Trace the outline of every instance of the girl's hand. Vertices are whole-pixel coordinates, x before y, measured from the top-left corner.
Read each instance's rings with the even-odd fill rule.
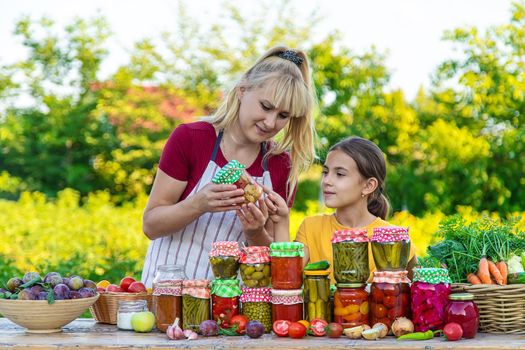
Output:
[[[264,228],[269,216],[267,207],[264,200],[261,197],[258,201],[258,206],[252,203],[245,204],[238,208],[236,212],[243,227],[243,229],[246,235],[255,234],[262,231]]]
[[[268,207],[269,217],[275,224],[283,220],[288,218],[289,214],[289,210],[288,206],[286,202],[278,193],[263,185],[262,185],[264,193],[266,194],[265,199],[266,206]]]
[[[194,195],[192,200],[196,208],[202,213],[209,212],[218,212],[238,209],[241,204],[244,203],[244,191],[241,189],[237,189],[235,185],[225,184],[217,184],[209,183]]]

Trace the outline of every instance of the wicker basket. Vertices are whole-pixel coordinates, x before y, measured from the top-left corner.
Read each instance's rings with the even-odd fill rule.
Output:
[[[117,324],[117,319],[118,303],[121,301],[127,301],[146,300],[148,305],[148,309],[152,311],[152,295],[147,293],[128,293],[108,292],[100,293],[100,298],[90,308],[91,314],[96,321],[100,323],[113,324]]]
[[[525,334],[525,284],[518,284],[502,286],[495,285],[452,284],[452,292],[466,292],[474,295],[474,300],[479,310],[480,320],[480,324],[479,328],[481,332],[490,333],[521,334]]]

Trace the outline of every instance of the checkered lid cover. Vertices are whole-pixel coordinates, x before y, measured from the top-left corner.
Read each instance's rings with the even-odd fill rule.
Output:
[[[267,263],[270,262],[270,248],[266,246],[248,246],[241,249],[240,263],[249,264]]]
[[[241,295],[242,293],[239,280],[235,279],[216,279],[212,281],[211,288],[211,294],[226,298],[237,297]]]
[[[387,227],[379,227],[373,229],[373,235],[371,241],[383,243],[388,242],[395,242],[404,240],[409,242],[409,236],[408,232],[409,228],[407,227],[385,226]]]
[[[272,299],[272,304],[278,304],[291,305],[296,304],[303,303],[302,289],[290,290],[283,290],[271,289]]]
[[[216,184],[232,184],[239,180],[241,176],[246,168],[247,167],[240,163],[236,160],[232,160],[229,162],[215,174],[211,181]]]
[[[271,248],[270,255],[272,257],[304,257],[304,244],[299,242],[274,242],[270,244],[270,250]]]
[[[448,284],[452,283],[452,282],[449,276],[448,270],[444,268],[415,268],[414,273],[413,282],[417,282],[417,281],[426,283],[435,284],[444,283]]]
[[[189,295],[197,298],[206,299],[210,299],[210,280],[183,280],[182,295]]]
[[[374,274],[373,281],[371,282],[378,283],[390,283],[394,284],[401,283],[410,283],[410,281],[408,277],[408,271],[404,270],[405,271],[375,271]]]
[[[368,234],[367,230],[359,229],[347,229],[343,230],[339,230],[335,231],[332,237],[332,243],[349,242],[368,242]]]
[[[271,302],[272,299],[271,294],[271,288],[253,288],[243,287],[242,290],[242,294],[240,298],[240,301],[244,303],[245,302]]]
[[[232,256],[238,258],[241,256],[241,252],[239,248],[239,243],[236,241],[219,241],[217,242],[213,242],[212,249],[209,254],[210,257],[225,256]]]

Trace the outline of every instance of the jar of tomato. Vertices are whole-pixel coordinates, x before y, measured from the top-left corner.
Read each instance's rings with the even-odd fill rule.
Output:
[[[338,283],[336,292],[334,294],[334,321],[341,324],[345,328],[349,328],[361,325],[368,324],[369,312],[369,296],[365,289],[367,284],[361,283]]]
[[[239,266],[239,260],[241,253],[238,242],[236,241],[220,241],[216,242],[213,242],[212,249],[209,254],[210,264],[215,278],[220,279],[233,279],[237,278]]]
[[[443,328],[445,323],[445,307],[448,303],[449,295],[451,291],[451,281],[447,269],[439,268],[416,268],[414,272],[413,282],[411,286],[411,302],[412,318],[416,332],[425,332],[428,330],[438,330]]]
[[[277,320],[287,320],[291,322],[295,322],[303,319],[303,302],[302,291],[301,289],[293,290],[280,290],[272,289],[272,322],[275,322]]]
[[[269,256],[270,249],[266,246],[249,246],[242,249],[240,260],[240,274],[243,282],[246,287],[253,288],[270,287],[271,279],[270,254]]]
[[[229,328],[231,318],[239,313],[239,298],[242,293],[240,287],[239,280],[235,279],[226,279],[224,280],[216,279],[212,281],[211,289],[212,299],[212,316],[214,321],[220,321],[223,328]]]
[[[449,304],[446,306],[445,311],[446,323],[455,322],[461,326],[463,330],[463,337],[468,339],[473,338],[476,336],[479,325],[479,311],[474,301],[474,295],[470,293],[456,293],[449,295]]]
[[[303,281],[302,277],[303,273],[303,264],[302,259],[304,255],[304,245],[299,242],[275,242],[270,244],[272,287],[276,289],[297,289],[301,288]]]
[[[156,320],[156,327],[161,331],[165,332],[170,324],[171,326],[176,318],[182,319],[182,287],[183,281],[186,277],[184,271],[184,267],[180,265],[159,265],[152,284],[153,298],[153,310]]]
[[[334,277],[337,283],[366,283],[369,277],[370,272],[369,267],[368,244],[369,240],[367,230],[339,230],[334,232],[332,239],[333,258],[334,266]]]
[[[255,320],[260,322],[263,326],[267,334],[272,330],[272,315],[271,292],[271,288],[246,288],[242,288],[242,294],[240,300],[242,304],[242,314],[246,316],[250,321]]]
[[[408,228],[391,226],[389,227],[384,227],[374,228],[371,240],[371,245],[373,257],[378,271],[402,271],[406,270],[410,252],[410,241],[408,233]]]
[[[406,317],[410,319],[410,289],[408,275],[408,271],[375,271],[370,294],[370,325],[380,322],[385,324],[389,329],[397,317]]]
[[[323,270],[317,270],[315,271],[305,271],[304,288],[305,319],[309,321],[313,319],[322,319],[330,323],[330,288],[329,271]]]

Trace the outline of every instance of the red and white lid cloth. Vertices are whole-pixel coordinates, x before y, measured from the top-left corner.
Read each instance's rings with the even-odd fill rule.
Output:
[[[271,292],[272,296],[271,300],[272,304],[277,304],[292,305],[297,304],[305,302],[302,295],[302,289],[290,290],[282,290],[272,289]]]
[[[243,264],[251,264],[270,263],[270,248],[267,246],[249,246],[241,248],[241,254],[239,262]]]
[[[410,279],[408,277],[408,271],[404,270],[405,271],[375,271],[373,274],[373,278],[372,283],[389,283],[393,284],[404,283],[410,283]]]
[[[390,242],[407,241],[411,241],[408,233],[409,227],[404,227],[388,226],[386,227],[379,227],[373,229],[373,235],[371,239],[372,242],[386,243]]]
[[[243,303],[250,302],[266,302],[268,303],[272,301],[271,288],[256,288],[242,287],[242,294],[239,300]]]
[[[184,280],[183,283],[182,295],[188,295],[196,298],[205,299],[210,299],[211,295],[210,288],[210,281],[205,279],[199,280]]]
[[[333,243],[348,242],[369,242],[367,230],[359,229],[346,229],[344,230],[338,230],[334,232],[331,242]]]
[[[157,296],[162,295],[181,296],[182,292],[183,280],[163,280],[156,283],[152,292],[153,295]]]
[[[239,248],[239,243],[236,241],[220,241],[212,243],[212,249],[209,254],[210,257],[226,256],[230,256],[239,259],[241,255],[241,252]]]

